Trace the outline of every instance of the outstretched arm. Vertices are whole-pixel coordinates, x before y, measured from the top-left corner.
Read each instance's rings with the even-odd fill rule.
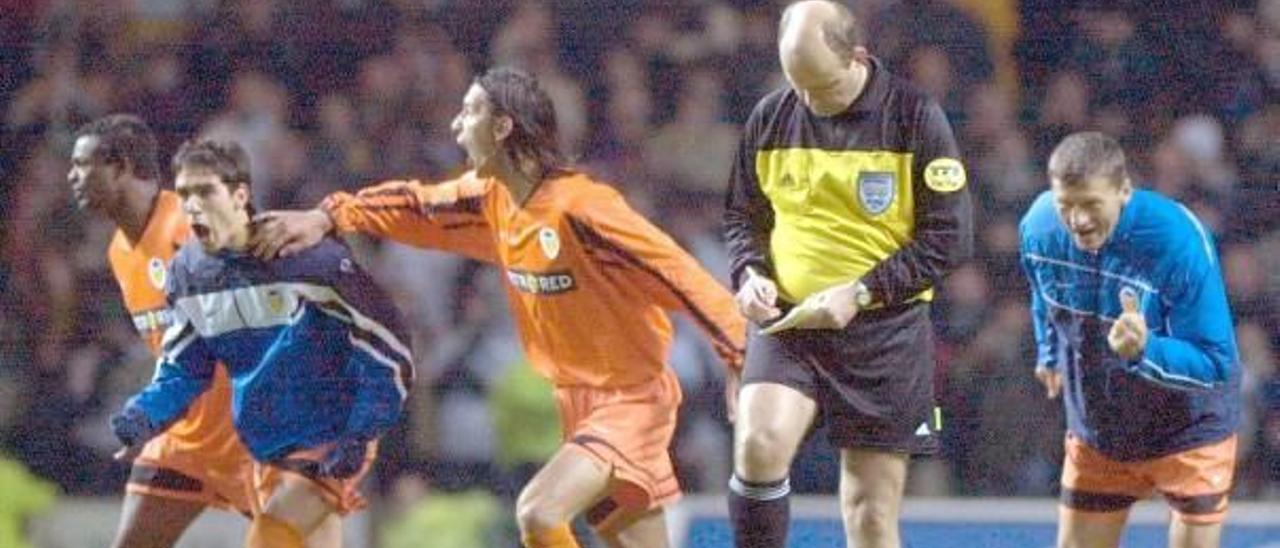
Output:
[[[484,210],[493,183],[468,175],[456,180],[431,185],[420,181],[390,181],[368,187],[355,193],[339,192],[329,195],[316,209],[305,211],[271,211],[256,216],[250,247],[254,254],[264,259],[291,254],[316,244],[330,232],[356,232],[413,246],[454,252],[479,261],[496,262],[495,236]]]

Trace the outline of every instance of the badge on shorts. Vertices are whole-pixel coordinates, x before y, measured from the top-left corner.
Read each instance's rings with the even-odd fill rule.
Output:
[[[539,230],[538,238],[541,249],[546,257],[553,260],[557,258],[561,247],[561,242],[556,232],[551,227],[544,227]]]
[[[894,172],[864,172],[859,173],[857,181],[857,192],[860,203],[864,210],[873,215],[878,215],[886,211],[893,202],[895,195],[896,182]]]
[[[957,159],[945,157],[940,157],[929,162],[924,171],[924,178],[927,187],[937,192],[949,193],[962,189],[967,181],[966,171],[962,163]]]
[[[155,288],[163,290],[165,286],[167,275],[165,264],[160,258],[152,257],[148,263],[148,276],[149,280]]]

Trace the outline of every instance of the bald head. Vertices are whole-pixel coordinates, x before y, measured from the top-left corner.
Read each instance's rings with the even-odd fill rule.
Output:
[[[861,26],[850,10],[842,4],[826,0],[805,0],[788,6],[783,12],[780,23],[779,36],[780,53],[785,55],[789,52],[802,55],[826,49],[843,60],[848,61],[854,59],[857,48],[864,47],[864,38]]]
[[[857,20],[846,7],[838,3],[825,0],[806,0],[790,5],[782,14],[779,31],[779,56],[782,69],[793,88],[800,93],[810,107],[818,111],[842,110],[860,91],[862,83],[860,76],[867,53],[863,45],[862,32]]]

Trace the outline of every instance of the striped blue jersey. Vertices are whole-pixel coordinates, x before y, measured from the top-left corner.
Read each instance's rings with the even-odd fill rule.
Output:
[[[1040,195],[1020,224],[1022,264],[1030,282],[1032,316],[1040,366],[1055,368],[1062,374],[1068,429],[1089,445],[1117,460],[1141,460],[1162,456],[1223,439],[1238,429],[1240,368],[1231,315],[1213,238],[1186,207],[1153,191],[1135,189],[1107,243],[1095,253],[1078,249],[1058,216],[1051,191]],[[1135,360],[1125,360],[1111,351],[1106,338],[1121,309],[1121,291],[1132,291],[1136,296],[1150,332],[1144,354]]]
[[[371,440],[397,422],[413,378],[413,364],[406,333],[390,300],[353,259],[349,249],[338,240],[328,239],[295,255],[266,262],[235,252],[206,253],[197,241],[187,244],[173,260],[167,292],[175,322],[165,333],[162,353],[153,382],[126,403],[126,410],[140,410],[159,431],[180,418],[196,397],[209,387],[216,362],[224,363],[232,379],[232,418],[242,441],[256,460],[267,463],[297,450],[343,440]]]

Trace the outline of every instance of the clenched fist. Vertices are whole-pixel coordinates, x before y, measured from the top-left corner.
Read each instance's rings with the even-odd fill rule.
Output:
[[[1125,359],[1132,360],[1139,358],[1143,355],[1147,341],[1148,331],[1145,319],[1139,308],[1137,297],[1133,290],[1126,288],[1120,294],[1122,312],[1113,325],[1108,336],[1108,343],[1114,352]]]

